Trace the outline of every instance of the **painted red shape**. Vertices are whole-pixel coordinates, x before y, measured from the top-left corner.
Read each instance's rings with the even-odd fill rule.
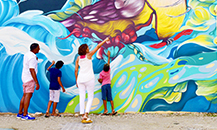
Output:
[[[79,37],[81,34],[81,30],[79,28],[75,28],[72,32],[76,37]]]
[[[189,35],[194,31],[191,29],[186,29],[188,30],[184,30],[175,36],[174,39],[175,40],[179,39],[181,36],[185,35]]]
[[[118,34],[115,38],[115,43],[118,45],[119,44],[121,40],[121,36],[119,35]]]
[[[191,29],[186,29],[188,30],[184,30],[176,35],[173,39],[174,41],[180,38],[181,36],[185,35],[189,35],[194,31]],[[157,49],[162,47],[168,44],[165,42],[161,42],[161,43],[150,45],[149,46],[149,47],[156,48]]]
[[[132,42],[136,41],[137,37],[137,35],[135,35],[131,38],[131,42]]]
[[[153,48],[156,48],[157,49],[162,47],[166,45],[168,43],[164,42],[161,42],[161,43],[150,45],[149,46]]]
[[[124,43],[128,43],[130,40],[130,36],[125,34],[124,38],[123,36],[124,42]]]

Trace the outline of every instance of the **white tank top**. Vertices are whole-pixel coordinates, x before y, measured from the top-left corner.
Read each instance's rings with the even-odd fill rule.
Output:
[[[94,78],[94,74],[93,69],[92,60],[88,59],[86,55],[84,59],[83,57],[82,60],[79,55],[79,60],[78,64],[80,68],[77,80],[78,83],[83,83],[89,81]]]

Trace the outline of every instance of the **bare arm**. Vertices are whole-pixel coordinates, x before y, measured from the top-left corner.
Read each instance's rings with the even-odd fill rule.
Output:
[[[29,69],[32,77],[36,84],[36,90],[38,90],[40,86],[39,85],[37,78],[36,73],[34,68],[31,68]]]
[[[62,88],[63,92],[65,92],[65,88],[63,86],[61,81],[61,77],[58,77],[58,82],[59,84]]]
[[[52,64],[46,69],[49,70],[55,63],[55,61],[52,61]]]
[[[75,72],[76,84],[77,88],[78,87],[77,84],[77,80],[78,72],[79,64],[78,66],[79,58],[76,59],[75,68]]]
[[[87,54],[87,58],[90,59],[91,59],[91,58],[102,45],[107,41],[109,41],[109,37],[108,37],[101,42],[91,51]]]
[[[107,62],[110,66],[110,51],[108,51],[108,62]]]

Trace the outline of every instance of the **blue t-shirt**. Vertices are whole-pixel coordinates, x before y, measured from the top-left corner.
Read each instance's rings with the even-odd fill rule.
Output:
[[[58,77],[61,77],[62,75],[61,71],[59,69],[55,68],[51,68],[49,69],[50,75],[50,85],[49,89],[52,90],[59,90],[60,88],[60,86],[58,82]]]

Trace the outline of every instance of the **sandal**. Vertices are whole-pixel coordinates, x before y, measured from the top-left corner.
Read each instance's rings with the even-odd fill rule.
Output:
[[[83,117],[82,115],[82,120],[87,120],[88,119],[86,115],[84,115]]]
[[[104,113],[101,115],[111,115],[108,113]]]
[[[85,119],[87,120],[83,120],[80,122],[85,123],[92,123],[92,120],[89,118]]]
[[[45,116],[46,118],[50,117],[49,113],[46,113]]]
[[[51,116],[56,117],[61,117],[61,115],[59,114],[55,115],[51,115]]]
[[[115,112],[111,113],[111,115],[116,115],[117,113],[118,112]]]

